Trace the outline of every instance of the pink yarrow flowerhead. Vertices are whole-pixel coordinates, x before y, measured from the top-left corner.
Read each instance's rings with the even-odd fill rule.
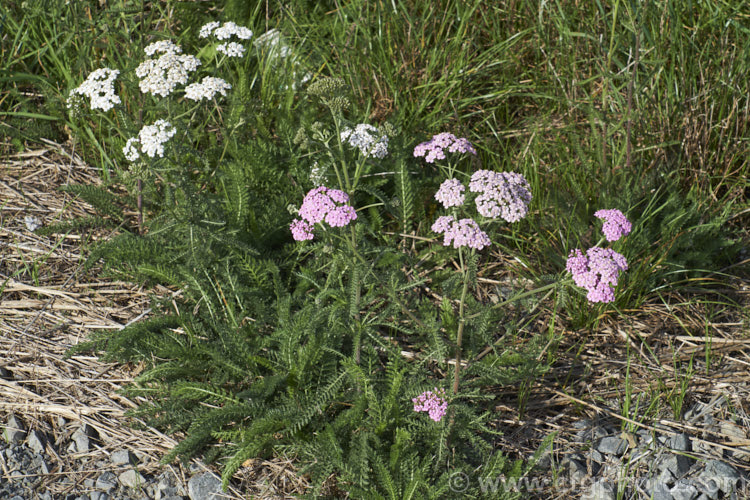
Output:
[[[603,209],[594,213],[595,216],[604,220],[604,222],[602,230],[607,240],[611,242],[619,240],[623,236],[628,235],[631,231],[632,227],[631,223],[620,210],[614,209]]]
[[[497,172],[486,170],[478,170],[472,175],[469,187],[471,192],[481,193],[475,200],[477,211],[484,217],[495,218],[499,216],[508,222],[517,222],[528,214],[528,206],[532,198],[529,184],[522,174],[511,172]]]
[[[443,182],[435,195],[435,199],[442,203],[445,208],[449,208],[455,206],[460,206],[464,203],[465,197],[464,192],[465,188],[458,179],[448,179]]]
[[[414,148],[413,157],[424,157],[427,163],[433,163],[437,160],[445,159],[445,150],[451,153],[470,153],[476,155],[476,151],[470,142],[465,138],[458,138],[454,135],[450,133],[441,133],[433,136],[431,140],[421,143]]]
[[[298,241],[309,240],[313,239],[313,225],[325,221],[330,227],[342,227],[357,219],[356,210],[348,204],[349,196],[341,190],[328,188],[324,186],[320,186],[307,193],[298,212],[302,220],[296,219],[291,223],[290,228],[293,238]]]
[[[452,244],[455,249],[464,246],[478,250],[480,250],[490,245],[491,241],[486,233],[480,229],[477,223],[473,219],[465,218],[467,219],[456,220],[451,216],[443,216],[438,218],[432,226],[433,231],[444,236],[443,246],[448,246]]]
[[[419,396],[412,399],[415,412],[427,412],[430,418],[436,422],[440,421],[447,411],[447,402],[445,398],[445,390],[434,388],[434,391],[426,391]]]
[[[602,302],[606,303],[614,301],[614,289],[618,282],[619,275],[628,269],[628,265],[624,256],[610,249],[595,247],[588,249],[585,256],[579,249],[575,249],[570,252],[566,265],[566,270],[571,273],[576,285],[588,290],[587,298],[591,303]]]

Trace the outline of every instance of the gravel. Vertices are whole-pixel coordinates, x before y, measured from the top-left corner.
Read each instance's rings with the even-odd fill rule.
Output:
[[[38,430],[25,431],[25,424],[17,415],[10,415],[4,424],[3,439],[0,439],[0,499],[17,500],[183,500],[197,500],[224,499],[232,497],[221,490],[221,480],[214,474],[201,467],[190,467],[193,475],[187,480],[178,476],[170,467],[156,468],[139,460],[136,454],[128,450],[117,450],[106,459],[92,460],[85,455],[96,446],[96,432],[88,426],[79,427],[66,438],[56,442],[54,437]],[[65,459],[67,470],[61,471],[52,465],[59,462],[61,458]]]

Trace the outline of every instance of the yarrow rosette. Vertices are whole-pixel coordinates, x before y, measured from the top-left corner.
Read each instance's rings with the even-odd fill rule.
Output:
[[[585,255],[578,249],[571,250],[566,265],[566,270],[571,273],[576,285],[588,290],[587,298],[591,303],[601,302],[606,303],[614,301],[614,289],[617,285],[620,274],[628,269],[628,264],[626,258],[614,250],[594,247],[587,250]]]
[[[457,220],[452,216],[440,216],[430,228],[435,232],[444,235],[444,246],[448,246],[452,244],[454,248],[459,248],[465,246],[476,250],[480,250],[492,244],[491,241],[486,233],[480,229],[477,223],[472,219],[468,218]]]
[[[596,217],[604,220],[604,222],[602,230],[607,240],[611,242],[617,241],[623,236],[628,235],[631,231],[632,227],[631,223],[620,210],[614,209],[603,209],[593,213]]]
[[[293,238],[297,241],[312,240],[314,236],[313,231],[314,224],[325,222],[332,227],[342,227],[357,219],[356,210],[348,204],[349,196],[343,191],[336,189],[329,189],[323,185],[308,192],[303,201],[298,213],[302,219],[295,219],[290,226]]]
[[[465,138],[458,138],[454,135],[450,133],[441,133],[433,136],[431,140],[421,143],[414,148],[413,157],[424,157],[427,163],[433,163],[437,160],[446,159],[445,150],[451,153],[470,153],[476,155],[476,151],[470,142]]]
[[[434,388],[433,391],[426,391],[419,396],[412,399],[415,412],[427,412],[430,418],[436,422],[440,422],[447,412],[447,402],[445,398],[445,390]]]
[[[484,217],[495,218],[499,216],[509,223],[517,222],[528,214],[528,206],[532,198],[529,182],[520,174],[513,172],[497,172],[486,170],[478,170],[472,176],[469,186],[470,192],[481,193],[475,200],[477,211]]]

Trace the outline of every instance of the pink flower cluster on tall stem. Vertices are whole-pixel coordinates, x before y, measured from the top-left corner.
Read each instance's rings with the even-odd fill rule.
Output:
[[[579,286],[588,290],[587,298],[591,303],[601,302],[606,303],[614,301],[614,289],[618,282],[619,275],[629,268],[625,257],[614,250],[596,247],[588,249],[585,256],[578,248],[571,251],[566,264],[566,270],[572,274],[574,282]]]
[[[478,250],[480,250],[490,245],[491,241],[486,233],[480,229],[477,223],[472,219],[467,218],[458,220],[451,216],[440,216],[431,227],[434,232],[444,235],[444,246],[448,246],[452,243],[454,248],[459,248],[465,246]]]
[[[314,224],[325,223],[332,227],[344,227],[357,218],[356,210],[348,204],[349,196],[343,191],[320,186],[308,192],[303,201],[299,211],[300,219],[296,219],[289,225],[293,238],[297,241],[312,240],[314,236],[313,232]]]
[[[604,220],[604,222],[602,230],[607,240],[611,242],[619,240],[623,236],[628,235],[631,231],[632,227],[631,223],[620,210],[614,209],[603,209],[593,213],[596,217]]]
[[[445,398],[445,390],[434,388],[434,391],[426,391],[419,396],[412,399],[415,412],[427,412],[430,418],[436,422],[439,422],[446,413],[448,404]]]
[[[592,247],[587,250],[585,255],[577,248],[570,252],[566,265],[566,270],[571,273],[575,284],[588,290],[587,299],[592,303],[602,302],[606,303],[614,301],[614,289],[617,285],[620,274],[628,269],[627,259],[621,254],[611,249]],[[632,224],[620,210],[614,209],[596,211],[595,216],[605,220],[603,227],[603,232],[607,241],[616,241],[631,232]]]
[[[427,163],[433,163],[437,160],[446,159],[445,150],[451,153],[470,153],[476,155],[476,151],[468,139],[464,138],[458,138],[454,135],[446,132],[434,135],[431,140],[421,143],[415,147],[413,153],[414,157],[424,157]]]
[[[486,170],[478,170],[472,175],[469,187],[472,192],[482,193],[475,200],[477,211],[484,217],[495,218],[499,216],[508,222],[517,222],[528,214],[528,206],[532,198],[528,181],[521,174],[513,172],[497,172]]]

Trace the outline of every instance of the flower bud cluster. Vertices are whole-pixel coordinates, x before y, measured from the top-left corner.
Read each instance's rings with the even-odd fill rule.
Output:
[[[223,96],[226,96],[226,90],[231,89],[231,85],[221,78],[213,77],[204,77],[200,83],[192,83],[185,88],[185,97],[192,100],[198,101],[204,99],[209,100],[214,98],[217,93],[219,93]]]
[[[158,58],[146,60],[136,68],[136,74],[140,79],[139,86],[142,92],[166,97],[173,92],[177,85],[183,85],[187,82],[189,74],[197,69],[201,62],[194,56],[181,54],[182,49],[167,39],[149,44],[144,50],[147,55],[152,56],[157,53],[161,54]]]
[[[74,106],[75,95],[84,96],[88,97],[91,110],[100,109],[106,112],[113,108],[115,104],[121,104],[121,98],[115,94],[114,82],[120,72],[109,68],[101,68],[92,72],[82,84],[71,91],[67,102],[69,109]]]
[[[333,227],[344,227],[357,218],[356,210],[349,204],[349,196],[343,191],[336,189],[330,189],[324,186],[320,186],[308,192],[298,212],[301,219],[295,219],[290,226],[293,238],[298,241],[313,240],[313,225],[324,222]]]
[[[472,175],[469,187],[471,192],[481,193],[475,200],[477,211],[485,217],[494,218],[500,217],[510,223],[519,221],[528,214],[528,206],[532,198],[529,184],[522,174],[511,172],[497,172],[486,170],[478,170]]]
[[[413,410],[416,412],[424,412],[428,413],[430,418],[436,422],[439,422],[447,412],[447,402],[445,398],[446,394],[444,389],[440,389],[434,388],[434,391],[426,391],[417,397],[412,399],[414,406]]]
[[[476,155],[476,151],[468,139],[464,138],[458,138],[454,135],[450,133],[441,133],[433,136],[431,140],[420,144],[415,147],[413,153],[413,157],[424,157],[427,163],[433,163],[437,160],[445,159],[445,151],[452,153],[470,153]]]
[[[373,157],[383,159],[388,153],[388,137],[379,132],[377,128],[371,125],[362,123],[357,125],[354,129],[346,128],[341,132],[340,137],[342,142],[347,142],[350,146],[359,148],[360,152],[365,156]]]

